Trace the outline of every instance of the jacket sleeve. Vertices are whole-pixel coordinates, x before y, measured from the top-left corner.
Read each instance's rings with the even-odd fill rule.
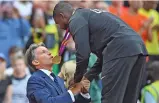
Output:
[[[76,102],[73,103],[90,103],[91,102],[91,98],[89,99],[84,98],[80,93],[79,95],[75,96],[75,98]]]
[[[53,96],[49,93],[48,88],[47,90],[44,84],[42,80],[41,82],[41,80],[36,78],[33,78],[29,80],[27,86],[27,96],[30,102],[33,103],[33,102],[40,103],[73,103],[70,95],[68,92],[66,92],[62,94],[57,96]]]
[[[85,74],[84,76],[89,80],[91,81],[98,76],[99,76],[100,72],[101,74],[102,68],[102,58],[98,58],[96,62],[90,70],[86,73]]]
[[[76,19],[70,23],[70,30],[73,36],[74,42],[75,42],[76,52],[76,71],[74,77],[74,81],[77,82],[81,81],[82,78],[84,74],[87,70],[90,54],[91,53],[89,39],[89,31],[88,24],[84,19],[79,17],[79,18]]]

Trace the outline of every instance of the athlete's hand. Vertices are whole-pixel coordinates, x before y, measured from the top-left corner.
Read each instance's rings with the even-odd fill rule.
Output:
[[[90,82],[84,75],[81,81],[82,85],[83,83],[83,88],[81,90],[82,93],[84,94],[89,92],[90,84]]]

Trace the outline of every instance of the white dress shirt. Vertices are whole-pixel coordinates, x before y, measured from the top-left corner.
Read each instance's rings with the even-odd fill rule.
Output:
[[[54,82],[54,78],[49,74],[53,73],[45,69],[40,69],[40,70],[50,77]],[[68,90],[68,92],[70,95],[73,102],[75,102],[75,98],[71,90]],[[84,93],[80,93],[84,98],[89,99],[90,99],[90,97],[89,93],[83,94]]]

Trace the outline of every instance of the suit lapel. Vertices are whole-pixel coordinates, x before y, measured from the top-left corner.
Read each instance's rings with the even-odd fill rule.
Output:
[[[41,71],[39,70],[40,75],[50,84],[53,86],[54,86],[54,87],[59,95],[61,94],[60,90],[59,89],[55,84],[53,80],[47,75]]]

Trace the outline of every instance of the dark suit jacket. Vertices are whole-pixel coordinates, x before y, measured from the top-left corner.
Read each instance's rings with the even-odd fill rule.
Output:
[[[57,80],[61,88],[61,90],[58,89],[56,85],[55,85],[53,80],[51,80],[51,78],[43,72],[39,70],[37,71],[32,75],[28,81],[27,88],[27,96],[29,100],[30,103],[73,103],[70,95],[67,91],[67,90],[64,85],[64,81],[61,78],[57,77]],[[90,100],[86,99],[85,100],[82,96],[78,96],[78,98],[75,103],[89,103]]]
[[[100,10],[94,9],[76,9],[75,13],[74,13],[70,19],[69,24],[69,29],[72,35],[76,45],[76,60],[77,64],[75,76],[75,82],[79,82],[82,78],[84,73],[86,72],[90,55],[91,52],[95,54],[98,58],[97,62],[96,63],[92,68],[85,76],[90,80],[99,75],[99,74],[102,70],[102,68],[103,64],[114,59],[119,58],[137,55],[142,54],[142,55],[146,55],[148,54],[146,50],[146,48],[142,39],[138,34],[123,21],[118,17],[108,12]]]

